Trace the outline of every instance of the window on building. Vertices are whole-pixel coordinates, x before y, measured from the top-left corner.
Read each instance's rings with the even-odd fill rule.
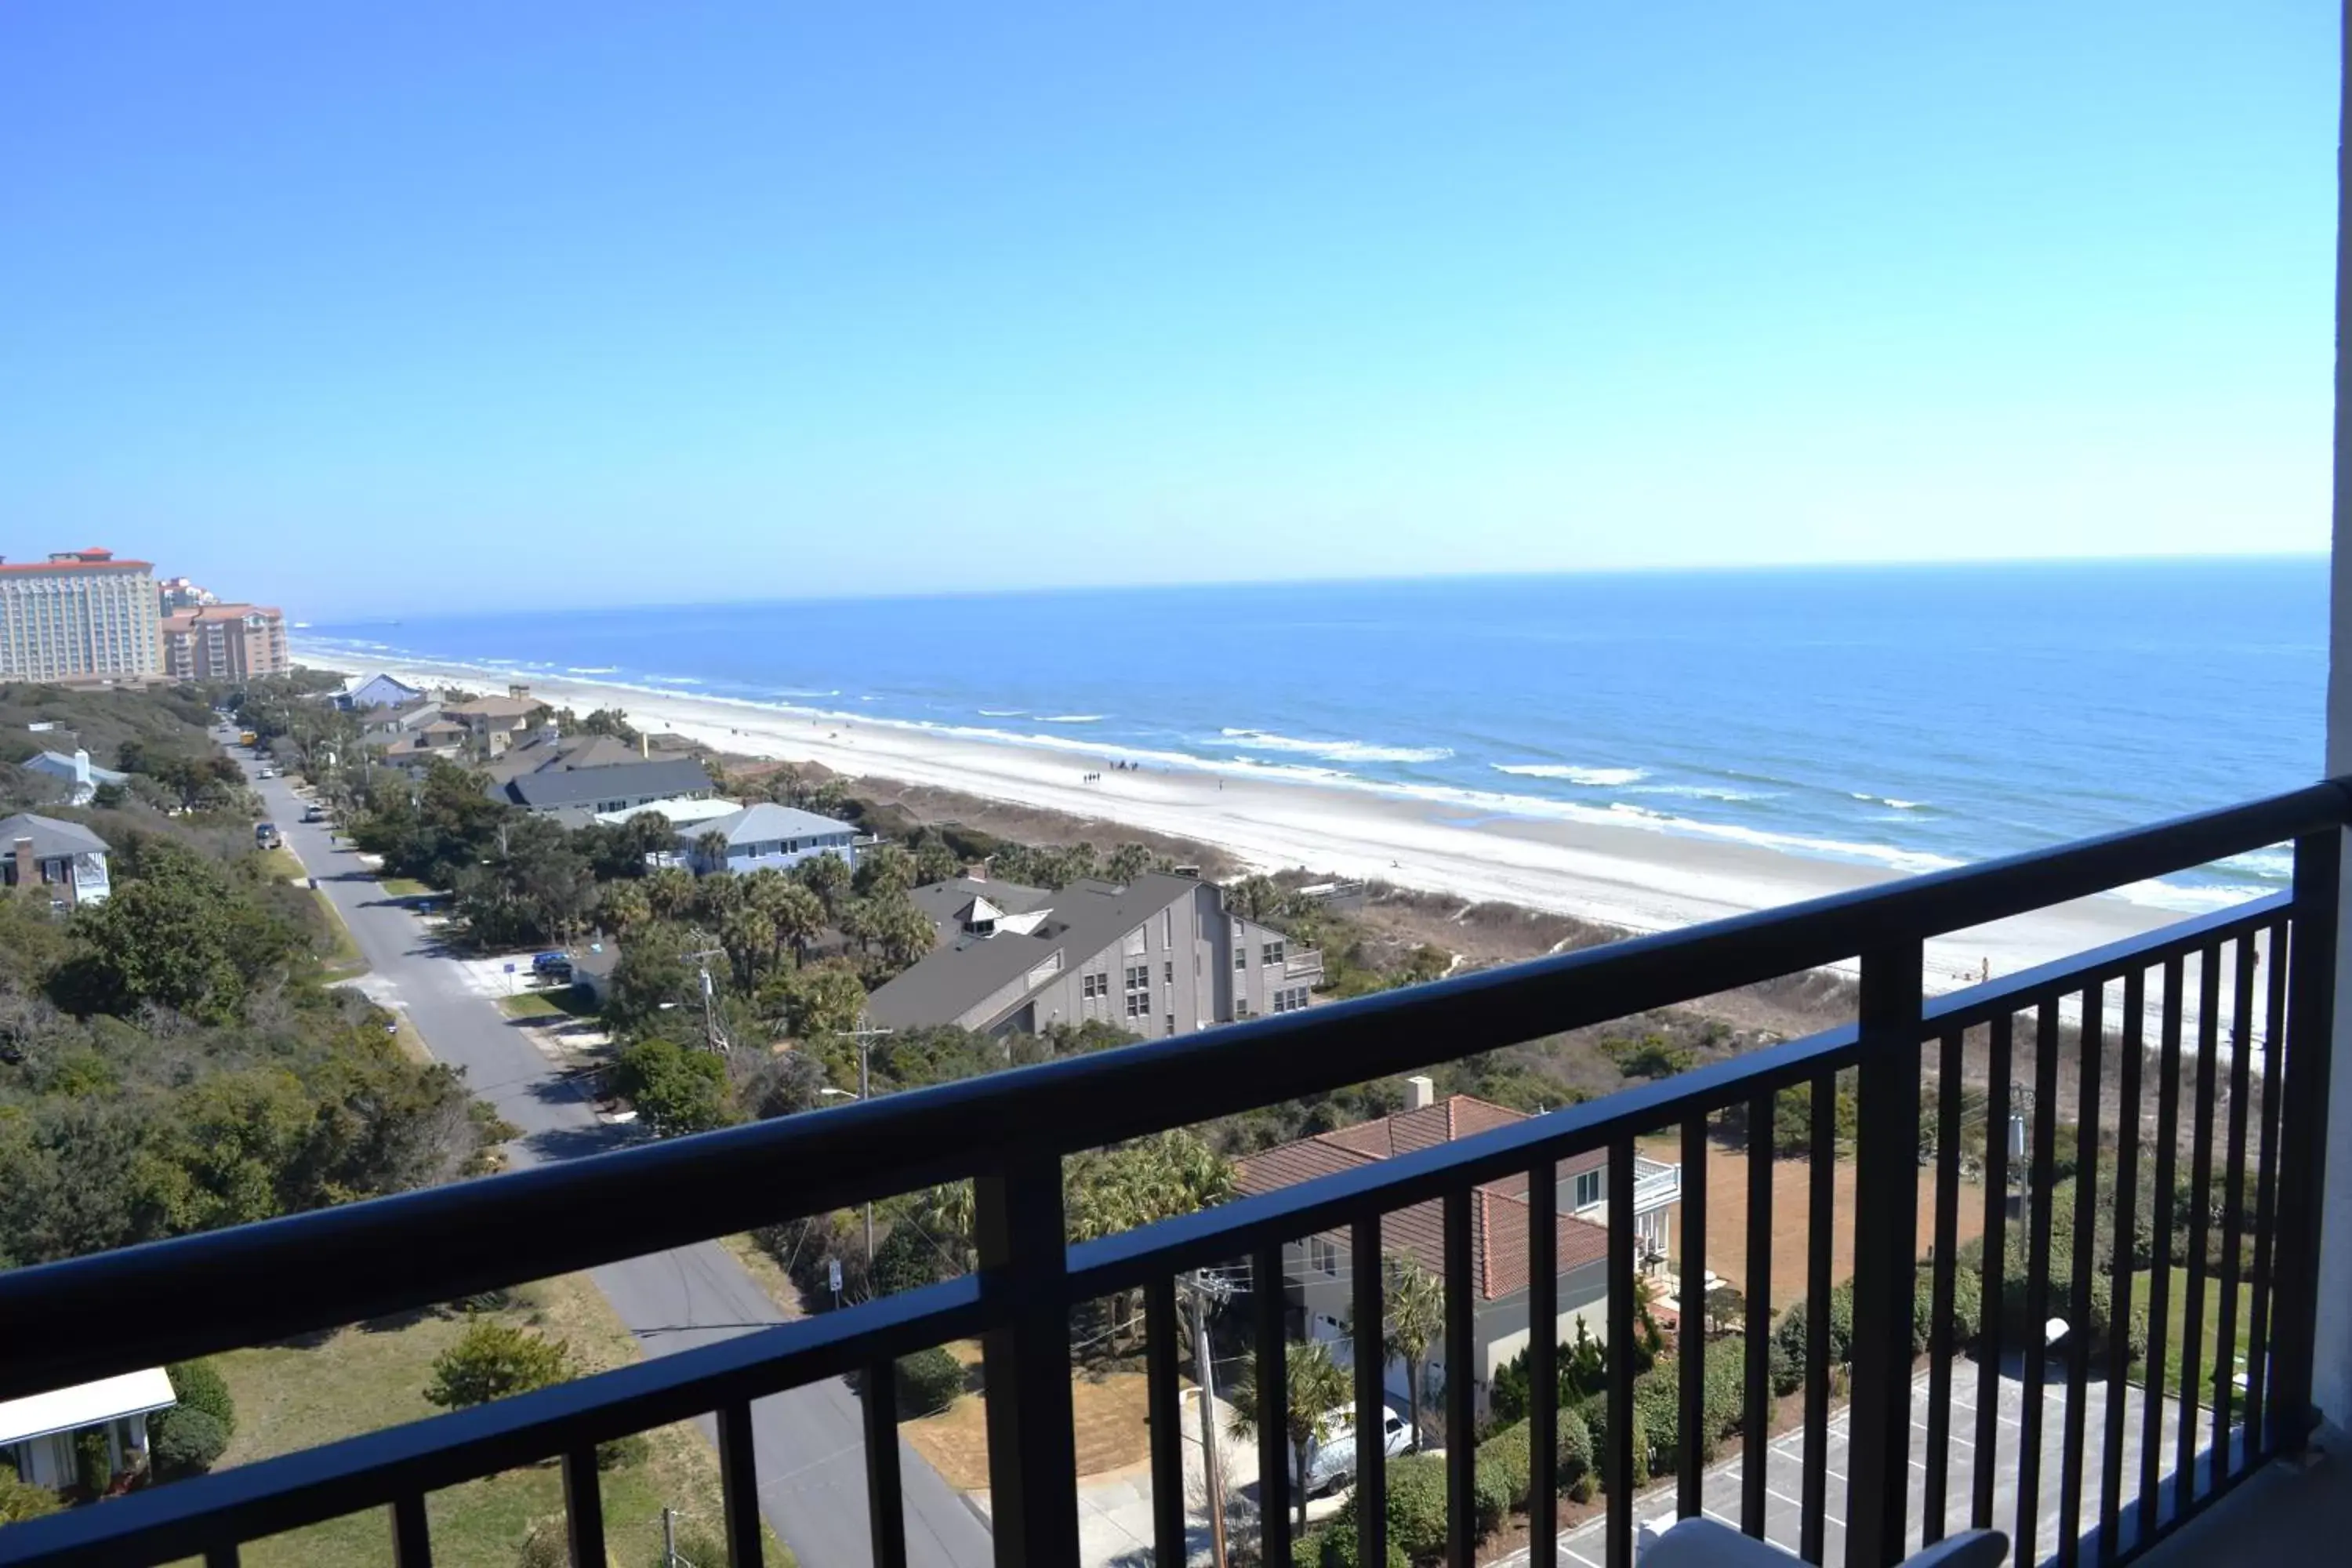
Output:
[[[1172,921],[1172,906],[1163,910],[1162,948],[1172,950],[1174,943]]]
[[[1308,1264],[1310,1268],[1328,1277],[1337,1278],[1339,1272],[1339,1248],[1335,1242],[1324,1236],[1312,1236],[1307,1238],[1307,1246]]]
[[[1603,1198],[1603,1169],[1595,1169],[1579,1173],[1574,1176],[1573,1206],[1580,1210],[1600,1204]]]
[[[1164,963],[1164,982],[1172,986],[1175,977],[1175,966],[1171,958]]]
[[[1125,1007],[1126,1016],[1131,1019],[1140,1017],[1147,1014],[1149,1006],[1149,997],[1147,993],[1138,992],[1129,992],[1125,998]]]
[[[1097,976],[1092,973],[1082,974],[1082,999],[1090,1000],[1097,996]]]
[[[1284,962],[1284,944],[1282,941],[1276,940],[1264,943],[1262,951],[1262,963],[1270,965]]]
[[[1164,1033],[1172,1036],[1176,1031],[1176,1016],[1172,1013],[1164,1015]]]

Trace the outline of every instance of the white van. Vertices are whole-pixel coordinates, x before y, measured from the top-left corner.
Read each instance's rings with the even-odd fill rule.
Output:
[[[1336,1418],[1328,1440],[1309,1447],[1307,1462],[1308,1495],[1317,1495],[1352,1484],[1356,1470],[1356,1441],[1351,1411]],[[1412,1427],[1408,1417],[1394,1406],[1383,1406],[1383,1451],[1391,1458],[1408,1451],[1412,1445]],[[1297,1480],[1295,1454],[1291,1465],[1293,1481]]]

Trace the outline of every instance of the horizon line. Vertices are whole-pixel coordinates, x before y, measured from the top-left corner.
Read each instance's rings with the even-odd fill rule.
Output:
[[[2281,551],[1952,557],[1938,559],[1858,558],[1832,561],[1645,564],[1509,571],[1477,571],[1261,578],[1208,578],[1170,582],[1133,582],[804,594],[775,597],[755,595],[695,600],[619,600],[543,608],[488,607],[453,611],[385,611],[330,619],[331,626],[361,626],[509,614],[523,618],[567,615],[856,603],[911,603],[1100,594],[1181,593],[1199,590],[1251,591],[1329,587],[1346,588],[1624,577],[1720,576],[1799,573],[1929,572],[2036,567],[2067,568],[2116,565],[2182,565],[2329,561],[2329,549]]]

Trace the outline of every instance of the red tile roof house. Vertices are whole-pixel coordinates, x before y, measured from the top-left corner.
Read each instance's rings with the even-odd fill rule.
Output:
[[[1463,1094],[1437,1101],[1428,1077],[1407,1079],[1407,1110],[1265,1150],[1237,1162],[1237,1184],[1245,1194],[1270,1192],[1399,1154],[1482,1133],[1527,1119],[1518,1112]],[[1477,1295],[1474,1333],[1479,1410],[1496,1370],[1528,1345],[1528,1211],[1525,1177],[1515,1175],[1476,1188],[1471,1207],[1472,1279]],[[1574,1342],[1580,1321],[1595,1340],[1606,1337],[1606,1151],[1559,1163],[1556,1254],[1559,1269],[1558,1332],[1563,1344]],[[1349,1363],[1347,1326],[1350,1313],[1349,1237],[1333,1230],[1286,1245],[1286,1295],[1294,1334],[1331,1342],[1336,1359]],[[1636,1262],[1669,1255],[1669,1208],[1679,1197],[1679,1167],[1641,1160],[1636,1170]],[[1443,1276],[1444,1234],[1441,1204],[1433,1199],[1382,1216],[1383,1249],[1412,1258],[1434,1276]],[[1434,1344],[1424,1376],[1432,1391],[1444,1385],[1444,1355]],[[1401,1399],[1408,1393],[1406,1371],[1399,1361],[1388,1367],[1387,1386]]]

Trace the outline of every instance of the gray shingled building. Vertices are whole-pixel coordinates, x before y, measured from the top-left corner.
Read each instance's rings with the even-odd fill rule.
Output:
[[[1086,879],[1055,892],[963,877],[914,889],[915,901],[941,931],[940,949],[876,991],[868,1000],[868,1021],[888,1029],[953,1026],[991,1033],[1037,1032],[1054,1025],[1101,1020],[1150,1038],[1188,1032],[1245,1016],[1303,1008],[1322,973],[1319,952],[1291,950],[1282,933],[1224,910],[1220,888],[1188,877],[1151,873],[1123,885]]]

